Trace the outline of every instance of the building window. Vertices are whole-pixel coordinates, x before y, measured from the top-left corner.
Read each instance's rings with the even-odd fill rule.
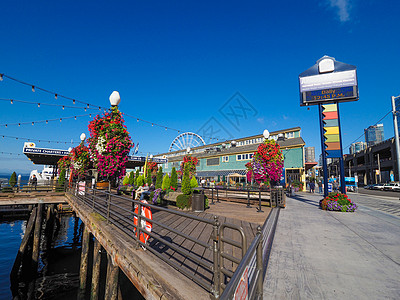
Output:
[[[288,138],[294,138],[294,132],[290,132],[286,133],[286,138],[290,139]]]
[[[209,166],[219,165],[219,158],[211,158],[206,160],[206,165]]]
[[[253,158],[253,154],[251,153],[249,154],[238,154],[237,157],[237,161],[245,160],[249,160]]]
[[[229,162],[229,156],[222,156],[222,162]]]

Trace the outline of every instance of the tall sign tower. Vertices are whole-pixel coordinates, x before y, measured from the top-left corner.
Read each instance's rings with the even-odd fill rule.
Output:
[[[328,176],[326,158],[339,158],[340,162],[340,178],[341,192],[345,194],[345,179],[343,159],[343,154],[339,110],[339,102],[356,101],[359,99],[356,67],[351,65],[336,61],[333,57],[325,56],[320,59],[310,68],[299,75],[300,101],[300,106],[318,105],[319,109],[320,131],[322,156],[324,175],[324,197],[328,196]]]

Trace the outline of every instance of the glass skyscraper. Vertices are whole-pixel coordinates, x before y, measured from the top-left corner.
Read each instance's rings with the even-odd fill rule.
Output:
[[[368,147],[372,146],[381,142],[384,141],[384,129],[383,124],[379,124],[371,126],[370,126],[366,129],[364,129],[365,139],[366,143]]]
[[[354,142],[356,143],[352,143],[349,149],[350,154],[353,154],[361,151],[365,149],[366,149],[366,143],[364,142]]]

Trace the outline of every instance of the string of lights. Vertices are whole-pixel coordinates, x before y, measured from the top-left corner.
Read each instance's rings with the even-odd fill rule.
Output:
[[[0,73],[0,82],[5,78],[27,86],[31,87],[33,93],[37,90],[53,95],[54,95],[55,99],[61,98],[72,101],[73,104],[78,103],[84,104],[88,110],[90,108],[94,109],[103,110],[105,112],[110,109],[101,106],[95,105],[66,96],[63,95],[57,92],[51,91],[38,86],[7,75],[3,73]],[[152,127],[156,126],[157,127],[178,132],[178,134],[186,131],[176,129],[166,126],[153,122],[149,121],[123,113],[123,115],[135,119],[139,122],[140,121],[152,125]],[[219,140],[225,140],[209,136],[203,136],[203,138],[219,141]],[[10,101],[13,99],[5,99]],[[41,105],[37,103],[35,104]]]
[[[101,110],[101,108],[96,109],[98,108],[89,107],[85,106],[86,107],[80,106],[71,106],[67,105],[55,104],[39,102],[34,102],[23,100],[14,99],[10,98],[0,98],[0,101],[5,101],[10,102],[10,104],[18,103],[22,103],[27,104],[36,105],[40,108],[42,106],[47,106],[60,107],[64,110],[66,108],[79,109],[83,109],[86,111],[87,109],[94,110]]]
[[[18,153],[4,152],[0,152],[0,155],[7,155],[8,157],[8,155],[23,156],[23,154]]]
[[[73,144],[74,142],[73,140],[69,142],[61,141],[50,140],[40,139],[30,138],[24,137],[10,136],[4,135],[0,135],[3,139],[5,138],[19,140],[24,140],[30,142],[43,142],[48,143],[65,144]]]
[[[62,122],[62,120],[70,119],[74,119],[76,120],[78,118],[87,116],[91,117],[91,114],[85,114],[83,115],[78,115],[67,117],[58,118],[54,119],[49,119],[36,121],[26,122],[8,123],[0,124],[0,126],[5,126],[6,128],[9,126],[17,125],[18,126],[30,124],[32,125],[40,123],[44,123],[49,124],[47,123],[57,121]]]

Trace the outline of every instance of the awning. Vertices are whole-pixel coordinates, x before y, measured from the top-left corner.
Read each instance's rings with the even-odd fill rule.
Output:
[[[196,173],[197,177],[207,177],[226,176],[230,176],[231,178],[231,174],[236,174],[240,176],[240,177],[244,177],[247,172],[246,170],[216,170],[214,171],[197,171]]]

